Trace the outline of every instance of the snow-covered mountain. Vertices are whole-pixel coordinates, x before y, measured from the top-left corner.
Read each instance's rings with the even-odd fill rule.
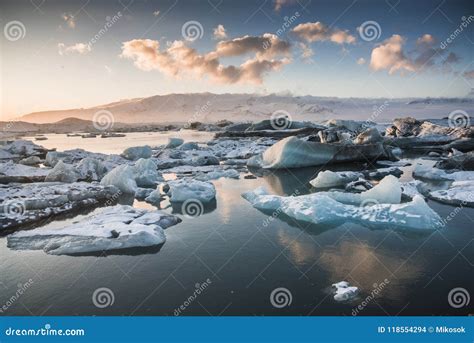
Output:
[[[393,118],[405,116],[412,116],[416,118],[440,118],[447,117],[452,111],[462,110],[472,114],[474,107],[474,98],[438,98],[416,99],[371,99],[281,95],[227,94],[197,93],[199,94],[173,94],[123,100],[99,106],[88,108],[48,111],[31,113],[17,119],[34,123],[49,123],[73,117],[85,120],[92,120],[97,112],[103,110],[111,112],[116,122],[129,123],[182,123],[198,121],[203,122],[214,122],[225,119],[233,121],[258,121],[269,118],[275,111],[283,111],[288,112],[293,120],[301,120],[322,121],[333,118],[365,120],[370,120],[378,122],[390,122]]]

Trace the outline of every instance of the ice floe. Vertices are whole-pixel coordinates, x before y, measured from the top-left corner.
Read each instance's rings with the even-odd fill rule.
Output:
[[[80,182],[68,184],[60,183],[42,182],[40,183],[16,184],[0,185],[0,229],[6,229],[33,223],[45,218],[60,214],[72,212],[83,207],[96,206],[103,202],[110,201],[112,205],[117,199],[120,194],[118,189],[114,187],[105,187],[95,183]]]
[[[426,179],[436,181],[450,181],[448,180],[457,181],[463,181],[474,180],[474,171],[456,171],[449,173],[444,170],[422,165],[417,165],[413,172],[413,176],[416,178]]]
[[[469,180],[465,181],[455,181],[450,184],[448,189],[431,191],[429,194],[433,199],[441,202],[458,206],[465,206],[474,207],[474,180]]]
[[[75,182],[79,179],[79,175],[73,165],[64,163],[63,161],[59,161],[54,167],[48,174],[45,179],[46,182],[58,182],[71,183]]]
[[[121,192],[129,194],[135,194],[138,188],[137,184],[135,180],[135,176],[133,167],[129,165],[119,165],[113,169],[102,178],[101,183],[103,185],[111,185],[117,187]]]
[[[83,254],[114,250],[156,246],[164,243],[166,239],[164,229],[180,222],[178,217],[160,212],[134,208],[129,206],[119,205],[91,212],[79,221],[61,228],[42,228],[14,233],[7,238],[8,247],[18,250],[42,250],[51,255],[78,254]]]
[[[358,287],[352,286],[346,281],[342,281],[331,285],[333,286],[331,287],[333,288],[335,292],[334,296],[334,300],[339,301],[346,301],[350,300],[354,298],[358,295],[359,291]]]
[[[401,190],[393,193],[391,187],[394,182],[390,180],[390,185],[382,185],[382,187],[375,187],[368,191],[358,194],[353,194],[342,192],[322,192],[292,197],[285,197],[268,194],[262,186],[251,192],[244,193],[242,196],[251,203],[253,207],[261,210],[281,212],[297,220],[319,224],[352,221],[372,226],[422,230],[433,230],[437,228],[441,220],[437,213],[432,210],[420,196],[415,196],[412,201],[400,204]],[[378,200],[389,200],[390,203],[385,203]]]
[[[204,203],[209,202],[215,199],[216,193],[215,187],[212,183],[188,179],[183,179],[179,180],[168,181],[164,186],[164,190],[170,197],[170,201],[175,202],[183,202],[190,199],[196,200]]]
[[[317,177],[311,180],[310,183],[314,188],[324,188],[339,187],[344,186],[350,182],[354,181],[358,179],[364,175],[357,172],[335,172],[328,170],[317,173]]]
[[[146,145],[147,146],[142,146],[130,147],[124,150],[121,155],[124,158],[128,160],[137,160],[141,158],[149,158],[151,157],[153,152],[152,151],[151,147]]]

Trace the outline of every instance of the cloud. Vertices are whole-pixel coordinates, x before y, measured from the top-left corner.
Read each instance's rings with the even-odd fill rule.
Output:
[[[227,84],[240,83],[262,83],[264,75],[270,72],[279,70],[286,64],[290,63],[290,59],[286,57],[275,59],[276,55],[281,55],[287,50],[282,47],[281,41],[276,36],[267,34],[271,37],[268,49],[259,48],[255,42],[250,43],[247,37],[230,41],[222,41],[218,43],[215,50],[205,54],[200,54],[194,49],[188,46],[182,41],[175,41],[169,44],[165,49],[161,49],[159,41],[147,39],[136,39],[122,43],[122,52],[121,57],[133,60],[136,67],[146,71],[157,70],[164,74],[178,79],[183,76],[208,77],[214,81]],[[220,58],[226,56],[241,56],[249,52],[255,53],[254,57],[246,59],[239,65],[224,65],[220,62]],[[261,38],[266,41],[263,35]]]
[[[361,58],[358,59],[357,62],[358,65],[362,65],[366,63],[366,60],[365,59],[361,57]]]
[[[469,70],[471,71],[467,71],[463,73],[463,77],[467,78],[468,79],[474,79],[474,70]]]
[[[281,10],[282,7],[288,5],[290,5],[296,3],[296,0],[273,0],[274,6],[274,10],[277,11]]]
[[[308,62],[312,61],[311,57],[314,55],[314,52],[307,44],[300,42],[297,44],[301,51],[301,57]]]
[[[280,39],[277,35],[266,33],[261,36],[250,36],[248,35],[230,40],[217,42],[216,50],[212,53],[220,57],[227,57],[244,55],[250,53],[256,53],[258,58],[272,58],[279,55],[289,55],[290,51],[290,43]]]
[[[67,46],[63,43],[59,43],[58,46],[58,51],[59,55],[66,55],[72,53],[85,54],[90,53],[92,49],[90,45],[83,43],[77,43],[73,45]]]
[[[318,41],[330,41],[339,44],[348,43],[350,44],[355,43],[356,39],[355,36],[351,35],[348,31],[344,31],[339,29],[333,29],[320,22],[309,22],[300,24],[293,28],[291,32],[299,39],[304,40],[309,43],[312,43]]]
[[[66,22],[69,27],[73,29],[76,27],[75,17],[72,14],[68,13],[63,13],[62,15],[62,19]]]
[[[160,12],[161,11],[157,10],[153,12],[153,14],[155,17],[159,16]]]
[[[372,50],[370,66],[375,71],[385,69],[389,70],[389,74],[393,74],[397,71],[404,72],[419,72],[431,69],[449,71],[448,65],[457,63],[460,59],[455,53],[451,52],[443,58],[448,52],[437,46],[435,38],[429,34],[425,34],[416,40],[416,48],[408,54],[404,49],[405,39],[399,35],[394,35]]]
[[[227,34],[225,29],[223,25],[221,24],[219,24],[215,29],[214,27],[213,35],[214,33],[214,38],[218,40],[226,39],[227,38]]]
[[[415,66],[405,55],[403,48],[405,42],[404,38],[399,35],[393,35],[391,37],[372,50],[371,56],[370,67],[376,71],[385,69],[389,70],[389,74],[393,74],[397,71],[415,71]]]

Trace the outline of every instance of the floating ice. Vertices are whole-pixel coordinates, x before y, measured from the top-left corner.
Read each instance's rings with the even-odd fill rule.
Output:
[[[75,182],[79,179],[79,175],[73,165],[67,164],[60,160],[48,174],[45,179],[46,182],[58,182],[71,183]]]
[[[437,181],[447,181],[451,180],[456,181],[463,181],[474,180],[474,171],[460,171],[449,173],[443,170],[432,167],[425,166],[421,165],[417,165],[413,172],[413,176],[417,178],[427,179]]]
[[[167,193],[170,197],[170,201],[175,202],[183,202],[189,199],[197,200],[204,203],[209,202],[215,198],[216,192],[214,185],[212,183],[187,179],[168,181],[166,185],[170,188],[167,191]]]
[[[198,173],[194,178],[197,180],[202,181],[206,181],[218,179],[223,177],[224,178],[230,178],[237,179],[240,177],[240,173],[237,170],[233,169],[227,169],[225,170],[217,170],[206,173]]]
[[[76,166],[76,170],[80,176],[80,179],[84,180],[93,181],[100,181],[105,174],[107,173],[107,169],[105,165],[99,160],[90,157],[86,157],[79,162]]]
[[[118,189],[110,186],[106,187],[93,183],[80,182],[68,184],[60,183],[41,182],[37,183],[20,184],[0,186],[0,229],[11,228],[39,221],[41,219],[64,213],[72,212],[83,207],[88,207],[99,204],[99,202],[111,201],[111,204],[117,201]]]
[[[359,291],[360,290],[356,287],[348,285],[350,284],[346,281],[342,281],[331,285],[335,289],[335,293],[334,298],[337,301],[347,301],[352,299],[358,295]]]
[[[168,142],[165,148],[176,148],[183,144],[184,140],[180,138],[170,138],[172,137],[168,138]]]
[[[381,190],[376,187],[360,194],[350,194],[342,192],[323,192],[293,197],[285,197],[267,194],[265,190],[261,187],[252,192],[243,193],[243,197],[251,203],[256,209],[271,211],[278,211],[298,220],[319,224],[328,223],[338,223],[348,221],[352,221],[373,226],[389,227],[420,230],[435,230],[440,223],[441,219],[425,202],[422,197],[416,195],[411,202],[398,204],[380,203],[377,199],[390,198],[391,189],[384,185]],[[400,193],[394,195],[393,200],[400,200]]]
[[[266,150],[263,154],[255,156],[249,159],[247,166],[273,169],[288,168],[292,168],[321,165],[328,163],[346,162],[380,158],[388,159],[389,155],[382,144],[362,144],[358,145],[348,144],[327,144],[316,142],[304,141],[295,137],[289,137],[281,140]]]
[[[112,207],[95,211],[74,224],[56,229],[50,229],[42,228],[14,233],[7,238],[8,247],[18,250],[37,250],[42,249],[49,254],[56,255],[90,253],[139,247],[147,247],[156,246],[164,243],[166,239],[163,229],[181,222],[178,217],[158,212],[153,212],[122,205]]]
[[[49,168],[41,168],[28,166],[20,164],[17,164],[12,161],[9,161],[4,163],[0,163],[0,175],[16,177],[45,177],[52,170]]]
[[[327,188],[344,186],[350,182],[354,181],[363,176],[361,173],[355,172],[335,172],[328,170],[317,173],[317,177],[310,181],[309,181],[311,185],[315,188]]]
[[[162,200],[162,196],[160,191],[158,190],[153,190],[145,199],[145,201],[154,204],[158,203]]]
[[[430,196],[434,199],[441,202],[445,203],[460,206],[458,205],[474,207],[474,180],[467,180],[465,181],[456,181],[452,182],[448,189],[444,190],[438,190],[430,192]]]
[[[130,147],[124,150],[122,154],[121,155],[122,157],[128,160],[137,160],[141,158],[150,158],[152,155],[152,150],[149,146],[145,145],[147,146],[142,146]]]
[[[104,176],[101,181],[101,185],[112,185],[116,187],[124,193],[131,194],[135,194],[137,188],[137,184],[135,180],[134,170],[132,166],[126,165],[121,165],[116,167]]]
[[[20,160],[19,163],[20,164],[30,166],[35,166],[41,163],[41,159],[37,156],[31,156]]]
[[[156,186],[157,183],[164,181],[160,174],[159,174],[157,170],[157,166],[152,159],[144,159],[142,158],[137,161],[133,167],[133,172],[135,176],[135,181],[139,187],[151,187]]]

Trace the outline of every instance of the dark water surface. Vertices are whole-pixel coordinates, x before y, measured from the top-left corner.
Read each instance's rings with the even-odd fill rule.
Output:
[[[252,207],[240,194],[263,185],[274,194],[292,194],[297,187],[301,193],[308,192],[307,183],[317,173],[318,167],[260,176],[256,179],[222,180],[214,181],[217,191],[216,208],[197,218],[182,217],[183,222],[166,230],[167,241],[160,249],[128,250],[127,255],[89,256],[50,256],[41,251],[12,251],[6,245],[6,237],[0,238],[0,305],[8,304],[5,315],[173,315],[182,304],[181,315],[350,315],[376,288],[380,289],[376,297],[366,302],[359,315],[465,315],[472,311],[469,307],[453,308],[448,304],[448,294],[454,287],[462,287],[474,294],[473,264],[474,260],[473,225],[474,209],[464,207],[443,229],[433,232],[420,233],[368,228],[348,222],[338,226],[318,226],[285,218],[272,219]],[[330,292],[330,284],[344,280],[361,289],[359,297],[349,302],[337,303]],[[114,303],[104,309],[93,306],[92,297],[95,290],[105,286],[114,292]],[[270,303],[270,293],[279,286],[291,291],[291,305],[277,309]],[[445,219],[455,207],[428,201],[429,205]],[[9,300],[17,291],[19,283],[26,283],[31,278],[32,283],[16,301]],[[412,167],[405,167],[401,181],[410,180]],[[207,286],[194,298],[196,288],[203,288],[204,282]],[[135,202],[135,206],[152,207],[145,203]],[[60,222],[48,224],[58,226]]]

